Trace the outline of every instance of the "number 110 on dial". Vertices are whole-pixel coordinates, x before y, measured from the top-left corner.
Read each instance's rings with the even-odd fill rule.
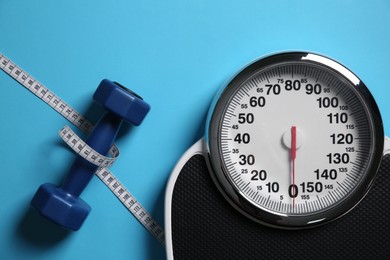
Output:
[[[381,146],[380,138],[383,134],[379,113],[374,101],[363,83],[346,68],[334,61],[319,55],[307,53],[285,53],[268,57],[254,63],[242,71],[228,84],[216,103],[209,127],[209,146],[214,175],[217,182],[230,202],[246,215],[266,224],[289,227],[303,227],[333,219],[350,210],[366,193],[379,164],[377,157],[382,156],[376,148]]]

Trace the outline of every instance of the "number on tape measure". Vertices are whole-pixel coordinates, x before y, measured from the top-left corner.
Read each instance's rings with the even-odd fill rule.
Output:
[[[55,110],[73,124],[81,130],[87,133],[93,128],[93,124],[82,115],[73,108],[67,104],[42,84],[20,68],[10,60],[0,53],[0,68],[10,76],[26,88],[32,93],[43,101]]]
[[[66,144],[70,147],[77,153],[85,159],[93,164],[100,167],[110,167],[116,160],[119,155],[119,150],[115,144],[110,149],[108,153],[113,157],[110,158],[100,154],[92,149],[92,148],[81,139],[67,126],[64,126],[59,132],[59,134]]]
[[[164,231],[159,225],[153,218],[142,206],[134,197],[115,177],[107,168],[99,168],[96,174],[106,185],[115,195],[130,212],[134,215],[149,232],[160,241],[160,243],[164,244]]]
[[[100,167],[95,174],[99,177],[102,181],[143,226],[163,245],[165,244],[164,235],[164,231],[160,226],[146,210],[107,168],[113,164],[119,155],[119,150],[115,144],[110,149],[109,153],[112,158],[99,154],[90,147],[67,126],[66,126],[58,132],[64,142],[78,154],[90,162]],[[94,124],[88,120],[82,115],[38,81],[32,77],[9,59],[0,53],[0,69],[13,78],[19,83],[69,121],[82,131],[88,133],[93,129]]]

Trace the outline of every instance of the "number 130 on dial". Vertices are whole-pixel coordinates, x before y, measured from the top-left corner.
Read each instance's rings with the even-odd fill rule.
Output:
[[[345,67],[333,60],[317,54],[300,52],[289,52],[269,56],[254,62],[240,72],[221,90],[214,102],[208,120],[207,139],[213,178],[227,200],[244,215],[258,222],[275,227],[295,229],[309,227],[328,222],[343,215],[352,209],[367,193],[379,167],[383,150],[384,136],[381,118],[375,101],[362,81]]]

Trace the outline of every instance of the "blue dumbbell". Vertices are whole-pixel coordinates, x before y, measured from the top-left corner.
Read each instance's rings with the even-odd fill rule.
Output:
[[[31,205],[40,212],[40,214],[61,226],[74,231],[79,229],[91,210],[91,207],[79,197],[82,192],[94,175],[98,167],[79,156],[78,156],[61,186],[59,187],[48,183],[41,185],[31,201]],[[107,111],[101,118],[87,138],[86,142],[89,146],[102,155],[106,155],[113,143],[123,120],[136,125],[140,124],[151,107],[137,95],[119,84],[105,79],[99,85],[93,96],[94,101],[102,105]]]

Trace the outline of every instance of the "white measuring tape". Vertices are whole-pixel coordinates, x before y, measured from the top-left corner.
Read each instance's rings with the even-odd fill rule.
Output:
[[[108,153],[112,156],[112,158],[106,157],[102,155],[95,151],[75,134],[68,126],[64,126],[59,132],[59,134],[62,138],[68,145],[70,147],[77,153],[85,159],[93,164],[97,166],[106,168],[111,166],[115,161],[119,155],[119,150],[115,144],[111,147]]]
[[[119,155],[119,150],[114,144],[110,149],[109,153],[111,157],[107,157],[96,152],[79,137],[67,126],[66,126],[58,132],[62,139],[80,156],[99,167],[95,174],[99,177],[102,181],[145,228],[163,245],[165,244],[165,237],[163,229],[125,187],[107,168],[113,164]],[[0,68],[18,82],[68,120],[82,131],[88,133],[92,129],[94,125],[82,115],[73,108],[67,104],[42,84],[29,75],[26,71],[24,71],[9,59],[0,53]]]

